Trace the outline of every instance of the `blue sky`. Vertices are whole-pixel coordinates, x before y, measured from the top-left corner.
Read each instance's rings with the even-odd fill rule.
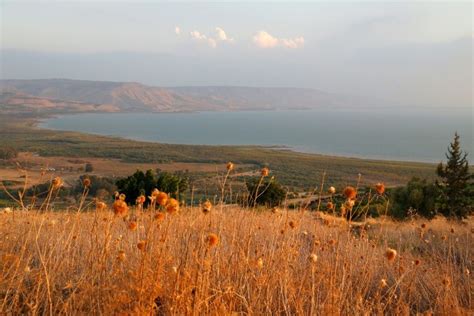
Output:
[[[142,1],[31,1],[2,1],[2,77],[28,78],[59,77],[98,80],[137,81],[153,85],[231,85],[308,87],[334,92],[382,98],[409,105],[467,106],[472,104],[472,4],[468,2],[320,2],[229,2],[225,3]]]

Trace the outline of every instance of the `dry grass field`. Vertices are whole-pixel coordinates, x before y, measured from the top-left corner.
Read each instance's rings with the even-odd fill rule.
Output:
[[[45,182],[45,178],[41,172],[50,168],[54,169],[54,174],[61,176],[66,184],[71,184],[77,182],[78,178],[85,173],[84,168],[85,164],[89,163],[93,165],[94,171],[87,174],[105,177],[125,177],[131,175],[137,170],[152,170],[159,169],[165,171],[171,172],[187,170],[191,172],[195,172],[215,174],[220,166],[214,163],[188,163],[184,162],[162,163],[131,163],[123,162],[117,159],[113,159],[89,157],[74,158],[61,156],[49,157],[44,157],[28,152],[21,152],[18,157],[11,161],[10,165],[0,166],[0,181],[12,181],[17,183],[17,187],[23,187],[24,183],[24,175],[26,171],[28,175],[28,186],[38,185]],[[246,168],[250,165],[242,165],[241,168]],[[20,173],[18,166],[22,166]]]
[[[110,205],[104,209],[87,212],[16,212],[0,215],[0,310],[2,314],[147,315],[365,315],[373,314],[406,315],[472,315],[474,310],[473,293],[473,246],[474,228],[472,219],[464,223],[453,223],[440,219],[399,223],[383,219],[351,227],[345,220],[313,212],[280,210],[276,211],[243,209],[235,206],[215,206],[208,212],[203,212],[202,207],[184,208],[172,213],[130,208],[126,216],[116,216]]]

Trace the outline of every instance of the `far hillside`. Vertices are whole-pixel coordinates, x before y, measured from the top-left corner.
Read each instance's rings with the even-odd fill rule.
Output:
[[[20,105],[29,109],[41,110],[54,109],[61,112],[68,111],[84,112],[97,111],[109,112],[136,111],[173,112],[180,111],[222,111],[255,110],[306,109],[353,106],[371,106],[376,105],[375,101],[358,97],[333,94],[313,89],[293,88],[232,87],[155,87],[133,82],[111,82],[57,79],[40,79],[36,80],[0,80],[0,94],[1,106],[8,109]]]

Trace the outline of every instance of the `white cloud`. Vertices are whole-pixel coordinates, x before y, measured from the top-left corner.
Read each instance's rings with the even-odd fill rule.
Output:
[[[302,36],[288,39],[284,38],[278,38],[273,36],[265,31],[259,31],[255,36],[254,34],[253,40],[256,45],[261,48],[267,48],[284,47],[292,49],[303,48],[305,40]]]
[[[225,32],[222,28],[217,27],[216,30],[218,39],[223,41],[227,40],[227,36]]]
[[[269,32],[263,31],[259,31],[253,38],[254,43],[259,47],[264,48],[272,48],[277,46],[279,41],[279,40],[268,33]]]
[[[216,37],[207,36],[203,34],[196,30],[190,32],[190,35],[194,40],[202,42],[206,42],[211,48],[216,48],[219,41],[220,42],[226,42],[231,43],[235,40],[233,38],[229,38],[223,29],[219,27],[218,27],[214,30],[216,30]]]
[[[215,29],[217,34],[217,39],[221,41],[229,42],[233,42],[234,40],[233,38],[229,38],[226,33],[222,28],[218,27]]]
[[[181,34],[181,30],[179,26],[177,26],[176,25],[175,30],[176,35],[180,35]]]
[[[194,30],[196,31],[191,31],[190,34],[193,39],[200,40],[205,40],[208,38],[203,34],[202,34],[198,31]]]

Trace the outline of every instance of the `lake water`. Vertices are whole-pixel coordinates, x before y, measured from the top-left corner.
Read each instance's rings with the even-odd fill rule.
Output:
[[[473,118],[471,110],[444,112],[430,110],[376,111],[362,111],[313,110],[309,111],[275,111],[229,112],[169,113],[157,113],[81,114],[61,116],[44,121],[39,126],[50,129],[75,131],[123,137],[130,139],[179,144],[234,145],[266,145],[287,146],[297,151],[345,156],[397,160],[438,162],[443,159],[447,147],[456,130],[460,134],[462,147],[471,154],[470,161],[474,161],[473,138]]]

